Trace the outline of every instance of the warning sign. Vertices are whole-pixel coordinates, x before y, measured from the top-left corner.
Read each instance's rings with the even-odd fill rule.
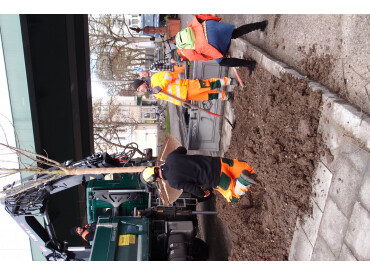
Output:
[[[128,234],[124,235],[120,235],[119,237],[118,246],[126,246],[131,244],[135,244],[136,238],[136,236],[132,234]]]

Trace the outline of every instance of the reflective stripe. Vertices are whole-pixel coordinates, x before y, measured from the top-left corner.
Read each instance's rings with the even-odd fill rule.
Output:
[[[168,87],[168,93],[172,95],[172,84],[169,84]],[[170,97],[168,97],[168,101],[172,103],[175,103],[175,99],[174,99]]]
[[[235,191],[237,194],[242,195],[246,192],[248,188],[247,188],[241,183],[237,180],[236,182]]]
[[[177,78],[176,83],[177,84],[179,85],[176,85],[176,96],[179,98],[181,98],[180,89],[179,81]]]
[[[222,91],[219,91],[218,98],[218,99],[222,99],[223,95]]]
[[[221,86],[225,86],[225,80],[224,79],[220,79]]]
[[[245,194],[246,193],[242,191],[237,188],[235,188],[235,193],[239,195],[240,195],[240,196]]]
[[[172,82],[172,78],[169,73],[167,73],[164,75],[164,79],[171,80]]]

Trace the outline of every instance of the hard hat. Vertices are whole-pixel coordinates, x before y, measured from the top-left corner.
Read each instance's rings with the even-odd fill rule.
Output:
[[[156,178],[155,173],[155,168],[154,166],[152,167],[147,167],[141,172],[140,176],[140,180],[144,183],[150,183],[154,182]]]

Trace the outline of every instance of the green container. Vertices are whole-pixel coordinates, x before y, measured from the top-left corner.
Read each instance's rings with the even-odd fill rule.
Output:
[[[99,219],[96,231],[90,259],[92,261],[145,261],[149,260],[149,220],[144,217],[104,217]]]
[[[131,191],[129,190],[138,191],[144,191],[145,187],[143,183],[139,180],[139,175],[129,174],[122,174],[120,180],[99,180],[95,179],[90,181],[87,188],[87,218],[89,223],[97,222],[98,217],[108,217],[113,216],[113,205],[108,202],[93,196],[94,191],[110,190],[119,192],[120,191]],[[124,202],[120,204],[119,209],[119,216],[132,216],[135,208],[138,210],[142,209],[146,209],[148,206],[148,202],[149,194],[145,192],[137,192],[138,197],[134,200],[129,200]]]

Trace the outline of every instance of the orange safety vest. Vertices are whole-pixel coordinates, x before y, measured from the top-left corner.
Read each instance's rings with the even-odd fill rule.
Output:
[[[155,86],[160,86],[163,91],[184,100],[188,99],[187,98],[188,80],[179,78],[177,73],[165,71],[163,72],[159,72],[152,75],[151,80],[151,84],[152,88],[157,87]],[[181,102],[161,93],[152,95],[159,99],[168,101],[180,106]]]
[[[91,232],[89,232],[86,230],[84,230],[82,234],[81,235],[81,236],[84,240],[88,242],[85,237],[86,237],[86,235],[90,233]]]
[[[197,60],[211,60],[224,57],[216,48],[209,44],[204,33],[203,25],[198,20],[213,20],[220,21],[222,18],[206,14],[204,15],[195,15],[194,19],[191,22],[188,26],[192,28],[195,36],[195,50],[191,49],[178,49],[177,51],[179,55],[185,59],[190,61]]]

